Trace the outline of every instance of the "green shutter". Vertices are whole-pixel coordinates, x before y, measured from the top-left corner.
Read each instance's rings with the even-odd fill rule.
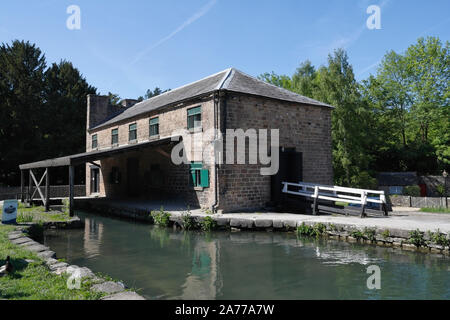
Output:
[[[200,162],[192,162],[191,165],[191,170],[196,169],[202,169],[202,163]]]
[[[199,107],[195,107],[187,110],[188,114],[188,116],[199,114],[201,113],[201,106],[197,106]]]
[[[205,169],[202,169],[201,172],[201,187],[209,187],[209,170]]]

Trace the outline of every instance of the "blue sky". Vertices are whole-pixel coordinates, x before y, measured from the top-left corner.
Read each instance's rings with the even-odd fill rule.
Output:
[[[291,0],[172,0],[158,1],[130,0],[126,1],[86,0],[72,0],[10,1],[2,0],[0,15],[0,42],[10,42],[14,39],[27,40],[37,44],[45,54],[48,64],[65,59],[71,61],[100,92],[105,94],[109,91],[117,93],[123,98],[134,98],[145,93],[146,89],[155,87],[172,88],[194,81],[232,66],[254,76],[270,71],[291,75],[302,60],[310,59],[316,67],[326,63],[327,55],[337,47],[346,48],[358,79],[364,79],[377,70],[376,66],[387,50],[403,51],[420,36],[439,36],[443,42],[450,39],[450,0],[421,1],[393,0],[319,0],[312,1]],[[381,9],[381,30],[370,30],[366,27],[367,7],[372,4],[379,5]],[[81,30],[70,30],[66,27],[67,7],[74,4],[81,8]]]

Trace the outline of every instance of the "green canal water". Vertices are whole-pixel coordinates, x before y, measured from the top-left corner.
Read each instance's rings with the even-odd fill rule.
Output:
[[[77,214],[86,222],[83,230],[46,231],[44,243],[57,253],[58,258],[64,258],[71,264],[88,267],[95,272],[100,272],[124,281],[128,286],[138,289],[140,294],[149,299],[450,299],[450,259],[440,256],[344,242],[298,238],[293,233],[245,232],[214,232],[206,234],[200,232],[175,230],[82,213]],[[371,290],[367,289],[367,268],[371,265],[378,265],[381,271],[381,290]]]

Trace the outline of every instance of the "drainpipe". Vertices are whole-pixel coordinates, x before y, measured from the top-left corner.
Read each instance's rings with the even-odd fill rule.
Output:
[[[218,91],[214,96],[214,123],[215,133],[214,138],[216,142],[219,137],[218,133],[221,127],[220,122],[224,123],[223,124],[224,131],[225,133],[225,122],[226,120],[224,116],[225,114],[226,103],[226,99],[224,95],[222,95],[222,91]],[[212,206],[212,212],[216,213],[218,206],[218,176],[219,164],[217,163],[215,155],[214,157],[215,161],[214,165],[215,183],[215,200]],[[219,111],[222,114],[219,118]],[[223,149],[221,155],[223,158]]]

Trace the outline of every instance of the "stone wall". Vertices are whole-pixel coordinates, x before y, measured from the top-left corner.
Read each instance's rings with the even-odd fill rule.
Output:
[[[245,131],[250,128],[259,129],[279,129],[280,141],[280,147],[295,148],[295,151],[303,153],[303,181],[308,182],[313,182],[325,184],[333,184],[331,131],[331,108],[305,105],[234,93],[228,93],[225,107],[226,113],[226,129],[241,129]],[[260,175],[260,168],[268,166],[259,164],[227,164],[220,166],[219,175],[219,208],[226,211],[259,208],[264,207],[271,199],[271,177]],[[248,147],[245,155],[248,163]]]
[[[407,207],[424,208],[442,208],[446,206],[445,197],[422,197],[400,196],[391,196],[390,199],[393,206]],[[450,204],[450,198],[447,198],[447,200]]]
[[[116,197],[128,197],[127,164],[127,159],[133,158],[138,159],[139,167],[137,180],[133,182],[138,190],[139,196],[147,198],[170,195],[185,199],[187,203],[193,206],[210,207],[214,201],[214,165],[207,164],[202,157],[213,158],[213,151],[203,154],[194,151],[186,156],[189,161],[204,161],[203,168],[209,170],[210,188],[193,188],[189,183],[189,165],[183,165],[177,166],[172,163],[171,159],[161,154],[161,149],[167,155],[171,155],[171,149],[166,146],[161,147],[150,147],[136,151],[126,153],[94,162],[100,166],[100,196]],[[92,151],[91,144],[92,134],[97,134],[98,150],[115,148],[111,144],[111,129],[118,129],[119,146],[129,145],[129,124],[137,123],[137,140],[132,143],[140,143],[175,136],[174,130],[187,129],[187,109],[201,105],[202,109],[202,130],[193,134],[194,138],[209,129],[214,127],[214,101],[209,97],[201,100],[197,100],[178,106],[154,111],[107,127],[88,131],[85,151]],[[159,116],[159,136],[149,137],[149,118]],[[122,181],[118,184],[110,184],[109,177],[113,167],[118,168]],[[90,168],[93,164],[86,164],[86,181],[90,181]],[[86,183],[86,194],[91,195],[90,183]],[[211,139],[205,139],[204,146],[210,143]],[[160,166],[157,171],[155,166]]]
[[[443,195],[439,194],[436,188],[439,185],[445,186],[444,176],[420,176],[419,179],[420,183],[422,183],[426,185],[427,195],[429,197],[438,197]],[[446,194],[450,196],[450,177],[446,177],[447,181],[446,186],[447,187]]]

